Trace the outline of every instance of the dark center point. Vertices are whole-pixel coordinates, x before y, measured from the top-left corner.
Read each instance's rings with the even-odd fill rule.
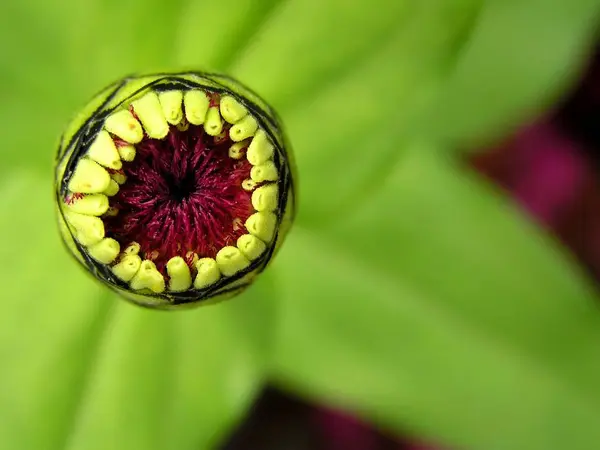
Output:
[[[162,175],[167,186],[170,198],[179,203],[189,198],[193,193],[197,192],[197,182],[195,174],[193,171],[187,171],[183,176],[179,177],[175,175],[171,172],[167,172]]]

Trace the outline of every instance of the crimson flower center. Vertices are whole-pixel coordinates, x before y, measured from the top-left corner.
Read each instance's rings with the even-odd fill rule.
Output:
[[[122,172],[126,179],[115,196],[110,199],[110,212],[105,220],[106,234],[118,241],[123,249],[135,241],[139,244],[142,257],[154,261],[159,271],[165,273],[165,265],[172,257],[181,256],[191,265],[192,255],[214,258],[218,251],[225,246],[234,245],[237,239],[245,233],[244,223],[253,212],[251,193],[242,189],[242,182],[250,177],[251,164],[244,158],[239,160],[229,157],[229,148],[232,144],[226,128],[218,137],[209,136],[201,126],[190,126],[184,131],[172,126],[168,135],[164,140],[157,140],[146,137],[135,146],[136,154],[134,161],[123,164]],[[127,143],[117,142],[118,147]]]

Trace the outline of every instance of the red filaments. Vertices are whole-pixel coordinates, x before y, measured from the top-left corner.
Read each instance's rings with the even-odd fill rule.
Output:
[[[251,165],[244,159],[236,160],[229,157],[228,150],[232,143],[231,139],[215,138],[206,134],[203,127],[190,126],[185,132],[172,127],[168,136],[163,140],[146,138],[136,146],[136,156],[134,162],[122,164],[127,180],[110,202],[110,206],[118,210],[117,216],[104,218],[106,234],[116,239],[123,248],[134,241],[140,244],[142,257],[154,260],[159,270],[163,271],[167,261],[174,256],[186,257],[192,251],[200,257],[214,257],[222,247],[236,244],[236,239],[246,232],[243,224],[253,212],[250,193],[242,189],[242,182],[250,176]]]

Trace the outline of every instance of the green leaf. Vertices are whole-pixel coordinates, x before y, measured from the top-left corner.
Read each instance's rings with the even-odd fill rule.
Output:
[[[313,0],[286,3],[264,27],[233,69],[233,73],[261,93],[283,114],[295,152],[301,179],[299,186],[301,219],[324,222],[352,206],[355,196],[367,189],[379,172],[398,156],[402,144],[412,132],[411,125],[415,123],[425,106],[432,101],[439,78],[448,70],[477,11],[478,1],[458,0],[434,2],[384,2],[376,9],[371,2],[324,2]],[[323,185],[329,188],[324,196]]]
[[[4,125],[3,144],[0,148],[0,156],[2,160],[0,171],[3,174],[17,167],[32,167],[48,169],[52,165],[54,145],[58,145],[58,138],[63,127],[76,106],[69,95],[70,90],[66,88],[66,93],[60,92],[67,70],[67,56],[59,51],[63,48],[64,43],[61,26],[65,24],[55,8],[49,8],[51,2],[38,3],[5,3],[0,6],[0,39],[4,42],[14,44],[2,46],[0,57],[0,70],[2,74],[0,120]],[[35,126],[35,133],[30,132]]]
[[[0,231],[6,238],[0,248],[0,256],[5,263],[0,279],[3,289],[3,320],[0,329],[0,358],[3,367],[0,373],[0,434],[5,447],[26,450],[131,448],[158,449],[189,449],[208,448],[216,444],[247,408],[261,384],[270,341],[271,305],[265,291],[271,291],[268,276],[235,301],[221,306],[184,312],[163,313],[141,309],[118,300],[83,272],[61,246],[54,223],[54,207],[50,199],[50,183],[31,175],[19,171],[1,182],[0,191],[5,213],[0,220]]]
[[[447,148],[474,149],[506,134],[552,105],[576,79],[590,54],[600,19],[600,0],[564,0],[549,2],[542,0],[485,1],[479,18],[457,63],[455,69],[443,84],[441,95],[432,108],[422,128],[427,134],[447,141]]]
[[[279,8],[280,1],[274,0],[224,0],[222,1],[202,1],[188,2],[180,17],[180,25],[173,49],[175,53],[175,61],[178,65],[200,69],[227,72],[238,56],[254,38],[261,28]]]
[[[529,450],[553,448],[587,449],[599,439],[600,401],[600,314],[591,291],[569,265],[562,261],[555,245],[548,238],[542,238],[496,193],[461,169],[439,159],[425,146],[414,146],[362,206],[319,235],[303,228],[295,231],[277,260],[280,283],[285,289],[274,371],[283,385],[316,398],[324,397],[355,409],[385,427],[408,430],[458,448]]]

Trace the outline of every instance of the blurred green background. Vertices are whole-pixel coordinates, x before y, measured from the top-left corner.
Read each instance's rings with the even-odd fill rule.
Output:
[[[239,422],[266,381],[315,401],[346,407],[380,428],[424,437],[462,449],[595,449],[600,441],[600,313],[596,290],[562,247],[523,216],[506,196],[461,164],[463,153],[503,136],[556,101],[577,78],[597,31],[600,3],[596,0],[172,0],[28,0],[0,5],[0,114],[2,138],[0,168],[1,293],[0,346],[0,448],[12,450],[66,449],[191,450],[216,448]],[[271,267],[248,292],[226,304],[178,313],[149,312],[120,301],[80,270],[62,248],[54,223],[52,196],[53,157],[59,135],[71,116],[101,87],[129,73],[185,68],[216,70],[230,74],[259,92],[281,115],[296,153],[300,202],[297,223]]]

